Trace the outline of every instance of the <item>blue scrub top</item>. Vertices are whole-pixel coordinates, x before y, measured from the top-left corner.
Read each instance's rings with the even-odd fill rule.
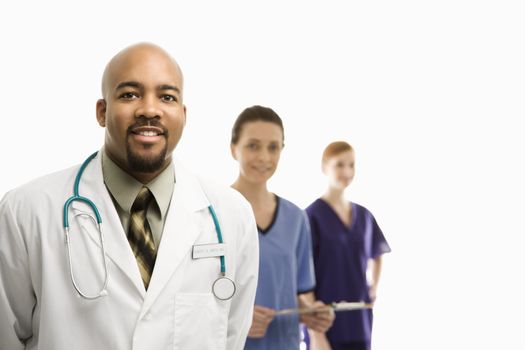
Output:
[[[312,291],[315,285],[315,281],[311,248],[311,238],[308,220],[305,212],[295,205],[285,199],[277,197],[277,205],[272,224],[265,231],[259,230],[259,243],[260,255],[259,276],[255,304],[275,309],[297,308],[297,294]],[[269,325],[264,338],[248,338],[244,349],[271,350],[298,350],[300,342],[299,321],[297,314],[288,316],[276,316]]]
[[[340,302],[340,301],[355,302],[361,301],[370,302],[366,273],[368,261],[390,251],[389,245],[371,212],[364,207],[351,202],[351,222],[349,227],[344,224],[329,204],[322,199],[318,199],[305,209],[310,221],[316,281],[315,293],[317,298],[325,303]],[[371,337],[372,321],[372,310],[356,310],[338,313],[332,326],[326,334],[328,339],[332,343],[344,343],[360,341],[369,341]]]

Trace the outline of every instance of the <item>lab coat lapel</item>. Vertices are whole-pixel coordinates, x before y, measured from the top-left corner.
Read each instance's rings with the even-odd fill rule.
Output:
[[[166,285],[185,257],[192,248],[196,240],[200,233],[200,228],[197,218],[197,214],[200,210],[204,210],[209,206],[209,202],[203,191],[201,186],[196,178],[186,171],[183,168],[179,163],[175,163],[176,181],[169,208],[153,272],[143,306],[141,314],[145,314]]]
[[[79,194],[92,200],[98,208],[102,219],[102,223],[101,228],[103,233],[106,252],[108,257],[130,280],[140,294],[144,296],[145,290],[135,258],[131,249],[117,212],[107,189],[104,183],[103,179],[100,152],[91,162],[84,172],[80,183]],[[71,205],[72,209],[76,211],[85,211],[89,208],[83,203],[74,201]],[[100,246],[100,241],[97,233],[90,229],[86,229],[93,241]],[[112,283],[110,273],[108,284]]]

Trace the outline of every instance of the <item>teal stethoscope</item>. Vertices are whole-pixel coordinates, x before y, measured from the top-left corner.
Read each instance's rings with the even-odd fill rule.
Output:
[[[73,286],[79,295],[85,299],[92,300],[108,295],[107,288],[109,277],[107,259],[103,234],[101,229],[102,219],[97,207],[94,202],[87,198],[79,195],[79,186],[82,174],[87,166],[93,158],[95,158],[98,152],[95,152],[83,162],[76,176],[74,184],[73,195],[65,201],[63,212],[63,224],[65,232],[68,258],[70,275]],[[70,245],[71,245],[69,233],[69,206],[76,201],[83,202],[91,208],[95,216],[85,213],[76,214],[75,216],[87,216],[96,224],[99,235],[104,266],[104,282],[98,293],[91,295],[82,292],[78,285],[74,276]],[[225,260],[224,255],[220,255],[221,274],[212,285],[212,293],[220,300],[228,300],[232,298],[236,290],[235,283],[230,279],[226,277]],[[208,208],[213,220],[215,227],[219,244],[223,243],[222,235],[217,216],[211,204]]]

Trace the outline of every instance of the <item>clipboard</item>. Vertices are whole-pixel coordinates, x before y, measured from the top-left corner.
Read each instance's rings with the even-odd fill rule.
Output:
[[[284,315],[304,314],[320,312],[338,312],[355,310],[372,309],[374,304],[362,302],[333,302],[335,303],[328,304],[324,306],[318,307],[298,308],[294,308],[284,309],[276,311],[275,316]]]

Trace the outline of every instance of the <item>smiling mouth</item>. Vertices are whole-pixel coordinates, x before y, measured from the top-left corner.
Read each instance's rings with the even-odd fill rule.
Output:
[[[150,147],[159,144],[162,140],[167,138],[167,133],[165,133],[163,129],[159,127],[147,126],[137,126],[139,127],[130,128],[128,131],[128,135],[133,141],[135,143],[142,145],[142,147]]]
[[[138,132],[135,132],[133,133],[139,135],[144,136],[159,136],[159,133],[155,131],[142,131]]]
[[[271,170],[271,168],[267,167],[254,167],[251,169],[253,169],[258,172],[267,172]]]
[[[132,135],[135,135],[145,137],[150,137],[165,136],[166,133],[164,131],[161,127],[153,126],[138,126],[130,128],[129,128],[128,132]]]

